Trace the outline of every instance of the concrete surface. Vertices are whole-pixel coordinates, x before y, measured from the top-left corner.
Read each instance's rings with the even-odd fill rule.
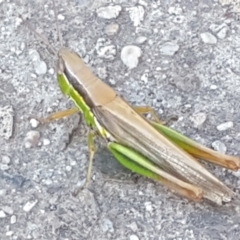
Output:
[[[144,239],[239,239],[240,229],[240,210],[237,204],[232,203],[219,207],[205,201],[201,203],[193,203],[176,195],[159,184],[134,175],[120,167],[101,145],[95,159],[92,184],[75,198],[72,193],[77,184],[81,185],[85,178],[87,163],[86,127],[78,115],[40,126],[33,116],[43,117],[53,112],[71,107],[72,103],[63,96],[58,88],[55,73],[55,58],[49,50],[22,22],[18,15],[28,19],[37,31],[45,35],[55,48],[59,48],[52,5],[52,1],[0,0],[1,17],[0,26],[0,109],[1,115],[0,164],[0,239],[105,239],[127,239],[131,240]],[[137,105],[149,105],[155,108],[163,120],[173,115],[178,116],[178,121],[172,123],[172,127],[207,145],[234,155],[240,155],[240,115],[239,111],[240,93],[240,32],[239,15],[240,7],[238,1],[210,0],[195,1],[185,0],[149,1],[145,0],[133,1],[119,0],[113,1],[114,8],[100,9],[110,5],[111,1],[92,0],[56,1],[59,23],[65,44],[79,53],[98,76],[108,83],[131,103]],[[240,174],[207,164],[209,169],[236,192],[239,199]],[[127,61],[121,59],[121,50],[127,45],[133,45],[138,47],[131,66],[126,66]]]

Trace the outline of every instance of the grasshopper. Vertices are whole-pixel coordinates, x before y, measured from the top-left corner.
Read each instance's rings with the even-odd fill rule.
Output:
[[[201,145],[161,123],[154,111],[151,107],[133,107],[127,101],[122,98],[108,85],[102,81],[94,74],[77,53],[70,49],[62,47],[57,53],[51,46],[52,51],[57,55],[57,78],[59,86],[63,94],[70,98],[75,103],[76,108],[56,113],[48,117],[47,120],[53,120],[79,112],[83,114],[84,118],[89,130],[88,135],[89,163],[86,180],[87,184],[90,181],[94,155],[96,150],[94,142],[96,134],[104,139],[107,147],[117,160],[127,168],[139,174],[159,182],[180,194],[195,201],[199,201],[205,198],[220,205],[225,202],[229,202],[235,196],[234,192],[212,174],[200,163],[198,159],[203,159],[227,168],[237,171],[240,167],[240,158],[219,153]],[[53,0],[58,35],[62,46],[62,41],[57,20],[55,3]],[[142,115],[147,112],[152,114],[154,121],[149,120]],[[42,37],[41,38],[49,47],[50,45],[46,39]]]

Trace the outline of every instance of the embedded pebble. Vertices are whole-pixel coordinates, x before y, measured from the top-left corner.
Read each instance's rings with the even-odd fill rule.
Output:
[[[143,0],[140,0],[138,1],[140,5],[147,6],[148,6],[148,3]]]
[[[96,13],[97,12],[98,17],[106,19],[110,19],[117,18],[119,15],[122,9],[123,8],[119,5],[114,5],[116,6],[110,6],[102,7],[98,9],[97,9]]]
[[[138,227],[136,223],[137,222],[133,222],[127,225],[127,227],[131,229],[133,232],[137,232],[138,231]],[[139,193],[139,195],[140,195],[140,194]]]
[[[200,35],[203,42],[209,44],[216,44],[217,42],[217,38],[215,36],[208,32],[204,32],[206,33],[201,33]]]
[[[0,168],[2,171],[6,171],[9,170],[10,167],[8,165],[4,164],[0,164]]]
[[[136,27],[140,25],[141,21],[143,21],[144,17],[144,10],[143,6],[137,6],[135,7],[127,8],[128,13],[129,11],[130,18],[132,21],[134,26]]]
[[[110,84],[112,85],[116,85],[116,83],[115,79],[110,78],[109,81]]]
[[[219,87],[216,85],[211,85],[210,88],[211,90],[215,90]]]
[[[67,172],[71,172],[72,168],[71,166],[66,166],[66,170]]]
[[[61,14],[58,14],[57,17],[57,19],[61,21],[65,20],[65,16]]]
[[[160,53],[163,55],[169,56],[173,56],[179,49],[179,45],[171,42],[168,42],[164,44],[160,47]]]
[[[42,181],[45,185],[49,185],[48,186],[53,184],[53,181],[49,178]]]
[[[131,45],[130,45],[123,47],[123,48],[121,52],[121,59],[126,66],[130,69],[137,67],[139,60],[139,56],[140,58],[142,54],[142,50],[137,46]]]
[[[13,210],[12,207],[7,206],[3,206],[2,209],[6,214],[11,215],[13,214]]]
[[[31,121],[30,122],[31,128],[35,129],[36,128],[39,126],[39,121],[33,118],[29,120]]]
[[[227,37],[226,36],[228,31],[228,25],[227,27],[226,23],[224,23],[220,25],[216,24],[211,24],[209,28],[212,32],[216,34],[219,39],[223,39]]]
[[[174,23],[183,23],[185,21],[185,17],[183,16],[176,16],[173,20]]]
[[[200,113],[196,113],[191,116],[190,119],[193,123],[196,128],[201,126],[206,120],[207,119],[207,115],[205,113],[199,112]]]
[[[141,80],[146,83],[148,82],[149,73],[147,71],[141,76]]]
[[[227,150],[227,146],[226,148],[225,144],[218,140],[217,140],[213,142],[212,145],[213,149],[221,153],[224,153],[225,154]]]
[[[110,36],[114,35],[118,32],[119,28],[119,25],[116,23],[111,23],[105,27],[105,33]]]
[[[34,49],[30,49],[29,52],[30,57],[34,63],[35,62],[40,61],[40,54],[38,53],[39,52]]]
[[[0,196],[5,196],[7,192],[7,190],[5,189],[0,189]]]
[[[129,240],[139,240],[138,236],[134,234],[132,234],[131,236],[130,234]]]
[[[9,106],[0,107],[0,137],[2,137],[6,139],[6,140],[10,138],[12,136],[13,128],[13,110],[12,106],[8,105]]]
[[[226,122],[221,124],[217,126],[217,129],[220,131],[224,131],[228,129],[233,127],[233,122],[229,121],[230,122]]]
[[[116,53],[116,49],[115,45],[111,44],[110,40],[104,38],[100,38],[97,40],[96,47],[95,47],[97,54],[100,56],[98,57],[104,58],[108,60],[113,60],[115,57]]]
[[[55,72],[53,68],[50,68],[48,71],[49,74],[53,75]]]
[[[12,215],[10,219],[10,223],[13,224],[15,224],[17,219],[16,216],[17,215]]]
[[[210,23],[209,29],[214,33],[215,33],[219,32],[222,28],[227,26],[225,23],[221,24],[221,25],[213,23],[211,25]]]
[[[71,167],[72,166],[76,166],[77,162],[73,160],[70,162]]]
[[[169,6],[168,12],[169,14],[176,15],[182,14],[182,8],[181,8],[177,6],[171,6],[170,8]]]
[[[237,177],[240,178],[240,170],[236,171],[233,171],[232,174]]]
[[[108,75],[108,72],[106,67],[101,67],[97,68],[97,75],[100,79],[104,80],[102,79],[107,79]]]
[[[228,29],[226,25],[225,27],[224,27],[217,33],[217,37],[220,39],[225,39],[227,35]]]
[[[44,138],[43,141],[43,145],[46,146],[51,144],[49,143],[51,143],[49,139]]]
[[[29,131],[26,136],[25,139],[25,148],[29,148],[38,146],[39,141],[40,137],[40,133],[38,131],[34,130],[30,131]]]
[[[11,160],[9,156],[5,155],[2,156],[2,161],[0,161],[4,164],[9,165],[11,162]]]
[[[38,75],[43,75],[47,73],[47,66],[45,62],[43,61],[38,61],[40,62],[36,62],[34,65],[35,69],[35,73]]]
[[[26,212],[30,212],[37,203],[39,201],[37,200],[33,201],[29,201],[24,205],[23,210]]]
[[[6,215],[4,211],[0,210],[0,219],[3,218],[7,217],[6,216]]]
[[[138,44],[142,44],[147,41],[147,37],[144,36],[141,36],[137,37],[138,38],[134,41]]]
[[[145,202],[144,205],[145,205],[146,211],[147,211],[151,212],[153,209],[152,203],[150,202]]]
[[[6,236],[10,236],[9,237],[13,235],[15,233],[12,231],[7,231],[6,234]]]
[[[41,60],[40,55],[36,50],[30,50],[29,53],[32,60],[35,71],[36,74],[39,75],[43,75],[47,73],[47,66],[45,62]]]
[[[114,231],[113,223],[110,219],[106,218],[104,219],[103,220],[101,225],[103,232],[109,232],[113,233]]]

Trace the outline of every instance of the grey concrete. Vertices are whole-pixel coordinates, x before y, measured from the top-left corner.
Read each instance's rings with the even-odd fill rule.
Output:
[[[59,48],[52,5],[52,1],[5,0],[0,2],[1,19],[0,24],[0,108],[1,115],[0,163],[0,239],[127,239],[131,240],[146,239],[239,239],[240,229],[240,212],[238,204],[234,202],[221,207],[216,206],[206,201],[195,203],[182,198],[155,182],[134,175],[120,167],[101,144],[95,159],[92,182],[88,188],[79,193],[77,197],[72,195],[74,188],[84,182],[87,164],[86,126],[78,115],[45,125],[38,125],[34,118],[46,116],[50,113],[70,107],[74,105],[62,95],[58,87],[54,70],[56,59],[46,46],[24,25],[18,16],[28,17],[30,22],[38,32],[44,34],[55,48]],[[90,0],[57,1],[59,23],[65,44],[79,53],[93,70],[97,74],[114,88],[129,102],[136,105],[151,105],[164,120],[173,115],[178,116],[178,121],[172,123],[172,127],[205,144],[234,155],[240,155],[240,115],[239,110],[240,94],[240,42],[239,5],[233,1],[214,0],[194,1],[185,0],[179,1],[132,1],[118,0],[114,3],[121,6],[105,20],[101,7],[108,6],[110,1]],[[207,164],[206,167],[236,192],[239,200],[240,174]],[[135,68],[130,70],[121,59],[121,50],[128,45],[140,46],[142,53]]]

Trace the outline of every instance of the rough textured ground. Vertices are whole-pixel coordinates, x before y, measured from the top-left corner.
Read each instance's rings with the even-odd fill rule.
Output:
[[[72,193],[77,184],[81,184],[85,178],[87,162],[86,128],[78,115],[46,125],[38,125],[32,116],[46,116],[50,113],[73,106],[59,91],[55,75],[55,59],[48,49],[21,21],[19,14],[28,19],[37,31],[43,33],[54,47],[58,48],[52,1],[0,0],[0,122],[0,239],[127,239],[131,240],[144,239],[239,239],[240,229],[240,209],[232,204],[218,207],[206,201],[197,204],[181,198],[155,182],[133,175],[119,166],[102,146],[95,158],[92,184],[75,198]],[[240,94],[240,26],[238,12],[240,8],[238,1],[209,0],[195,1],[186,0],[140,1],[115,0],[109,13],[100,7],[109,6],[111,1],[103,0],[69,0],[57,5],[59,22],[65,44],[79,53],[98,76],[108,83],[131,103],[137,105],[149,105],[155,108],[161,118],[166,119],[172,115],[178,116],[178,120],[172,124],[174,128],[207,145],[232,154],[240,155],[240,115],[239,110]],[[207,165],[210,170],[239,194],[240,174]],[[129,44],[139,47],[132,50],[130,65],[126,66],[122,49]]]

